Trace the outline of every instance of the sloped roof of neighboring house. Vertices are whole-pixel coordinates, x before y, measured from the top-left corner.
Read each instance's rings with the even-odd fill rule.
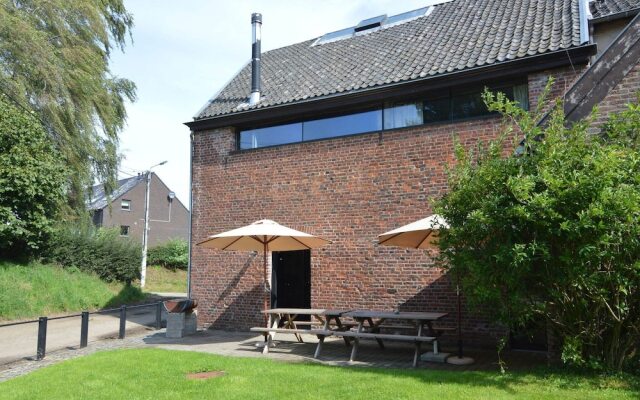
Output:
[[[244,106],[250,93],[251,67],[249,63],[208,103],[194,119],[198,120],[231,114],[241,111],[264,108],[332,95],[345,94],[365,89],[480,67],[580,46],[580,27],[579,0],[454,0],[446,3],[435,5],[430,13],[410,21],[341,40],[317,44],[315,39],[266,52],[262,56],[262,77],[261,101],[252,107]]]
[[[623,13],[640,8],[640,0],[592,0],[589,4],[593,19],[597,19],[607,17],[616,14]]]
[[[90,201],[87,207],[90,210],[94,210],[103,209],[107,207],[109,203],[109,199],[116,199],[126,193],[138,184],[144,180],[144,175],[140,175],[134,177],[118,180],[114,191],[108,196],[104,189],[104,185],[100,184],[92,187],[92,193]]]

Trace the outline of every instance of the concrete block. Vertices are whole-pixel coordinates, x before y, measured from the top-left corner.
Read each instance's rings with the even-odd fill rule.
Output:
[[[450,355],[450,353],[446,353],[440,352],[436,354],[432,352],[426,352],[428,353],[423,353],[420,357],[421,362],[422,361],[431,362],[441,363],[445,363],[447,359]]]
[[[197,330],[197,317],[195,313],[167,313],[167,321],[166,338],[181,338],[187,335],[194,334]]]

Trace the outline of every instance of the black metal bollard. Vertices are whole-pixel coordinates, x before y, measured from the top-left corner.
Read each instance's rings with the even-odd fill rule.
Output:
[[[119,334],[118,338],[120,339],[124,339],[125,338],[126,320],[126,305],[122,305],[120,308],[120,319]]]
[[[47,327],[48,317],[40,317],[38,323],[38,333],[37,350],[36,359],[41,360],[45,357],[46,351],[46,345]]]
[[[87,347],[88,338],[89,316],[89,312],[84,311],[81,315],[81,331],[80,344],[80,348],[84,348]]]
[[[155,329],[157,329],[158,330],[162,328],[162,302],[158,302],[156,306],[156,310]]]

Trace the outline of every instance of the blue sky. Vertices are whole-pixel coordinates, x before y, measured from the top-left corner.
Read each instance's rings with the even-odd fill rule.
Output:
[[[127,107],[129,116],[127,126],[121,136],[120,146],[123,157],[120,178],[144,170],[166,159],[168,164],[153,169],[176,194],[187,207],[189,200],[189,130],[184,124],[251,58],[251,35],[250,16],[253,11],[263,13],[262,48],[266,51],[320,36],[325,33],[352,26],[361,20],[385,13],[391,15],[425,6],[435,2],[430,0],[328,1],[215,1],[195,0],[178,2],[166,0],[125,0],[126,7],[134,16],[133,42],[128,45],[124,53],[113,53],[111,65],[112,74],[133,80],[138,88],[138,100]]]

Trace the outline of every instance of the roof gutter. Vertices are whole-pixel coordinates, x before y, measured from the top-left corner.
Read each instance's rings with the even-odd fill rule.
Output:
[[[568,49],[545,53],[468,69],[375,87],[340,93],[279,105],[247,110],[191,121],[184,123],[194,132],[210,129],[232,126],[247,126],[264,123],[276,123],[293,118],[303,118],[307,116],[316,116],[342,110],[346,107],[363,107],[398,98],[422,94],[431,90],[457,85],[486,81],[490,79],[504,79],[546,69],[578,64],[587,62],[590,56],[596,53],[596,45],[586,44]]]
[[[592,25],[594,25],[615,20],[634,17],[636,15],[640,12],[640,8],[634,8],[636,9],[628,10],[623,12],[611,14],[602,17],[590,19],[589,22]]]

